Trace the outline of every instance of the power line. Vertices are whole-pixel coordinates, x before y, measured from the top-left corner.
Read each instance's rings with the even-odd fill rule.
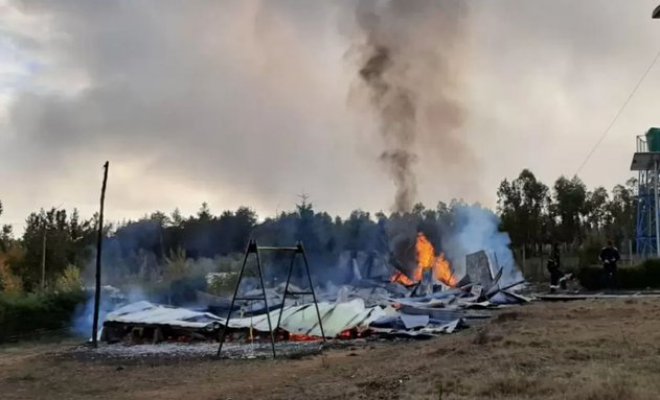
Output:
[[[648,75],[653,68],[660,57],[660,49],[659,49],[653,60],[640,79],[628,97],[611,122],[586,157],[577,170],[575,175],[578,175],[589,161],[597,149],[604,140],[611,130],[627,106],[638,90],[641,85]]]

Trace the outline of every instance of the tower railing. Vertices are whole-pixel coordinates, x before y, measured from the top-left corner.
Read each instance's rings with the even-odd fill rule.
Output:
[[[636,152],[640,153],[643,152],[648,152],[648,147],[646,139],[644,135],[638,135],[636,138]]]
[[[635,240],[636,244],[636,252],[637,256],[643,258],[656,257],[660,256],[660,241],[657,232],[660,231],[658,216],[658,190],[660,179],[658,171],[658,165],[660,161],[660,155],[656,152],[651,152],[649,146],[647,139],[647,135],[638,135],[636,138],[636,152],[634,156],[631,170],[638,172],[638,182],[636,196],[637,203]]]

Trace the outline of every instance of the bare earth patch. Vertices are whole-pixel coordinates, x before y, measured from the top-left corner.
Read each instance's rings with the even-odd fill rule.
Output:
[[[194,399],[198,400],[253,399],[583,399],[591,400],[655,399],[660,388],[660,299],[638,299],[545,304],[541,303],[504,310],[487,325],[429,341],[362,346],[356,349],[337,349],[296,360],[179,360],[131,362],[70,358],[70,345],[57,345],[0,349],[0,391],[2,399]]]

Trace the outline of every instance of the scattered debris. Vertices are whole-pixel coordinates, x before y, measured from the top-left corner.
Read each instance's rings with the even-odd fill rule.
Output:
[[[427,339],[442,334],[448,334],[490,318],[491,310],[531,301],[515,291],[524,281],[501,285],[503,268],[491,268],[491,261],[484,251],[467,256],[465,277],[458,279],[443,256],[433,257],[432,247],[427,257],[419,257],[419,264],[410,277],[396,273],[379,280],[371,275],[365,280],[355,259],[351,260],[352,284],[338,287],[329,283],[315,288],[319,315],[311,299],[295,297],[282,302],[286,289],[284,283],[264,290],[254,282],[247,282],[234,306],[232,318],[227,322],[226,316],[231,304],[231,299],[202,292],[196,293],[204,311],[159,305],[145,301],[129,304],[108,314],[102,332],[102,339],[109,343],[123,342],[148,352],[180,352],[182,347],[191,346],[190,352],[213,354],[208,345],[214,345],[223,332],[228,342],[240,349],[234,356],[246,358],[257,357],[258,349],[269,343],[271,329],[276,340],[290,344],[309,343],[318,348],[322,338],[343,340],[363,338],[385,338]],[[291,282],[288,287],[289,292],[303,292]],[[122,354],[121,350],[109,350],[107,346],[103,351]],[[162,342],[168,342],[161,347],[153,346]],[[263,300],[264,291],[269,308]],[[191,342],[204,342],[193,346]],[[319,326],[319,316],[324,330]]]

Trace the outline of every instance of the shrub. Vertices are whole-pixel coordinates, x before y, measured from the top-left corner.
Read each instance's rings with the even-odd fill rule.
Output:
[[[629,267],[619,267],[617,279],[619,289],[633,289],[660,288],[660,260],[654,259],[649,259],[635,266]],[[605,288],[605,277],[603,268],[599,266],[592,266],[590,267],[581,267],[578,273],[578,278],[582,286],[589,290],[600,290]]]
[[[581,246],[578,252],[578,261],[579,267],[587,267],[592,266],[599,263],[599,256],[606,239],[599,235],[591,234],[593,235],[589,235]]]
[[[23,293],[23,282],[21,278],[16,274],[12,271],[10,265],[3,260],[2,256],[0,256],[0,291],[8,295],[19,295]]]
[[[79,291],[83,290],[83,283],[80,271],[77,267],[73,265],[69,265],[57,279],[55,285],[56,290],[62,292],[70,292]]]
[[[218,295],[230,294],[234,291],[236,284],[238,280],[238,273],[226,273],[226,275],[218,276],[214,276],[212,280],[208,286],[208,291],[213,294]]]
[[[166,263],[164,276],[167,281],[172,282],[176,281],[185,277],[189,273],[190,267],[190,263],[187,258],[185,250],[180,248],[175,251],[170,251],[169,256],[165,258]]]
[[[63,293],[49,293],[31,294],[24,296],[14,296],[6,294],[0,294],[0,343],[25,337],[32,337],[46,331],[66,330],[71,324],[73,315],[77,306],[87,300],[83,291],[74,291]]]
[[[581,267],[577,273],[577,277],[582,287],[588,290],[598,290],[603,288],[603,270],[601,267],[589,266],[589,267]]]
[[[241,253],[233,253],[228,255],[217,258],[217,262],[218,266],[217,271],[220,272],[232,272],[239,271],[243,261],[244,255]]]

